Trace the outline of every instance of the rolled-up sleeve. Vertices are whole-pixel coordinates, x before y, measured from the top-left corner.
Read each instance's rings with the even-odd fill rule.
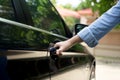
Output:
[[[107,33],[114,27],[119,23],[120,23],[120,0],[118,2],[118,3],[106,12],[100,17],[95,21],[87,27],[82,30],[77,34],[84,42],[88,44],[89,47],[95,47],[98,43],[99,40]]]

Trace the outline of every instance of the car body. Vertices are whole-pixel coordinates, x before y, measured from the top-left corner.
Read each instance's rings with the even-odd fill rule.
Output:
[[[91,76],[93,76],[93,73],[95,69],[95,58],[90,54],[85,49],[81,44],[77,44],[64,53],[63,51],[63,55],[58,58],[58,60],[55,60],[51,59],[49,49],[51,47],[58,41],[63,41],[73,36],[72,33],[64,22],[63,20],[55,8],[49,0],[0,0],[0,60],[3,55],[7,59],[7,63],[5,62],[7,65],[7,73],[10,79],[11,80],[63,80],[92,80]]]

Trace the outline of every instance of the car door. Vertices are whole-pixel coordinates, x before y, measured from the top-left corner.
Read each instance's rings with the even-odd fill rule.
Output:
[[[53,43],[57,41],[62,41],[67,39],[72,36],[70,31],[63,21],[62,19],[56,10],[50,2],[49,0],[0,0],[4,2],[0,3],[2,7],[0,15],[0,27],[1,25],[0,32],[0,50],[1,48],[3,54],[7,55],[8,62],[7,67],[8,74],[11,80],[50,80],[48,79],[57,80],[76,80],[80,79],[83,80],[87,80],[89,79],[90,71],[91,66],[94,60],[94,59],[91,55],[85,54],[84,47],[78,44],[77,44],[67,51],[63,53],[64,55],[60,57],[57,61],[55,61],[50,58],[48,48],[50,47],[50,43]],[[79,72],[76,75],[72,75],[76,73],[77,72],[75,71]]]

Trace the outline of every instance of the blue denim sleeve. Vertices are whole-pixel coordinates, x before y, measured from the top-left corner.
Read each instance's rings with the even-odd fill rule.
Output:
[[[106,34],[116,25],[120,22],[120,0],[118,2],[118,3],[106,12],[95,21],[87,27],[82,30],[77,34],[84,42],[88,44],[89,47],[95,47],[98,43],[99,40]]]

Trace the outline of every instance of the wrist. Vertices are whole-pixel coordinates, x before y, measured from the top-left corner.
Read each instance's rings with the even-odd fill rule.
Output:
[[[77,43],[79,43],[83,41],[78,35],[76,35],[71,38],[67,40],[71,45],[73,45]]]

